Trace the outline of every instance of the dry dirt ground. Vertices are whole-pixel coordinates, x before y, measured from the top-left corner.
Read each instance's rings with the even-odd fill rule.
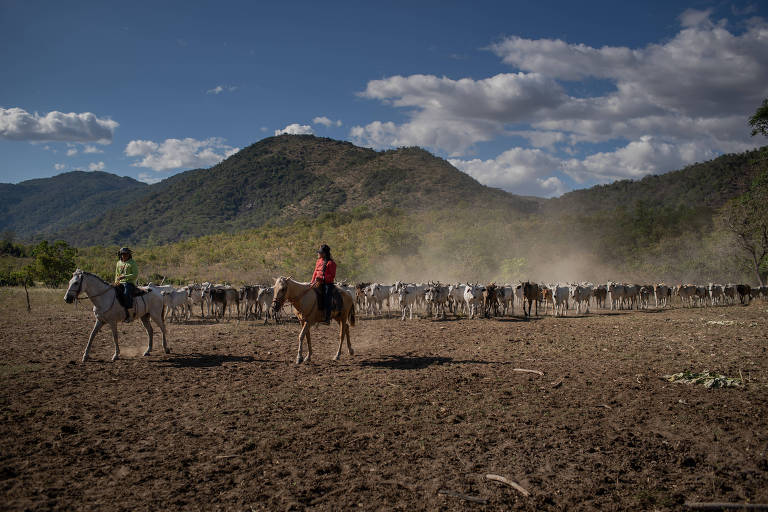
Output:
[[[372,510],[681,510],[685,501],[768,503],[768,371],[768,303],[759,300],[748,306],[613,313],[607,311],[565,318],[417,321],[360,318],[351,335],[356,356],[330,361],[336,349],[335,328],[313,329],[313,364],[295,366],[297,324],[263,326],[258,321],[209,323],[198,320],[168,327],[173,354],[165,355],[157,339],[152,356],[141,357],[147,339],[139,323],[120,326],[122,360],[111,362],[112,343],[108,328],[95,339],[90,363],[79,362],[93,321],[90,309],[63,304],[63,291],[33,290],[31,314],[26,312],[22,289],[0,289],[0,483],[3,510]],[[666,382],[660,377],[687,369],[715,371],[745,380],[744,388],[710,389]],[[527,498],[509,486],[484,478],[489,472],[516,481],[531,493]],[[516,368],[540,370],[544,375],[516,372]]]

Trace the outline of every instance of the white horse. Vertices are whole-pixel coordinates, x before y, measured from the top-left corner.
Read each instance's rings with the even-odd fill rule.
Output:
[[[64,297],[65,302],[70,303],[79,298],[81,293],[92,302],[96,322],[90,335],[82,359],[83,363],[88,359],[90,347],[95,336],[105,323],[109,324],[113,334],[115,349],[112,360],[118,360],[119,354],[117,324],[125,319],[125,309],[117,300],[117,292],[115,287],[93,274],[77,269],[73,274]],[[164,321],[164,312],[163,298],[159,292],[150,291],[144,295],[133,298],[133,304],[136,318],[140,318],[149,337],[149,341],[144,356],[148,356],[152,350],[153,342],[153,331],[150,321],[150,316],[160,328],[162,332],[162,342],[165,353],[170,353],[166,339],[166,329]]]

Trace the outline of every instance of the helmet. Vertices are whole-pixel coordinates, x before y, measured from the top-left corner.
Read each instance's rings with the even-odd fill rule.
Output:
[[[118,257],[119,257],[123,254],[128,254],[130,257],[132,254],[132,250],[126,247],[123,247],[119,249],[118,253]]]

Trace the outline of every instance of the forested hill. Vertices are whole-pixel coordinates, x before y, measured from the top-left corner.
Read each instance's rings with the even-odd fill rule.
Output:
[[[589,213],[631,207],[640,203],[649,208],[683,208],[714,211],[730,199],[744,193],[758,173],[764,171],[768,166],[768,146],[744,153],[727,154],[710,161],[691,165],[683,169],[660,175],[652,175],[636,181],[624,180],[570,192],[558,198],[550,199],[545,209],[549,212]]]
[[[0,230],[14,231],[19,239],[59,238],[78,246],[92,245],[161,244],[210,234],[228,233],[333,214],[375,215],[379,212],[397,210],[408,214],[433,210],[470,211],[479,218],[490,208],[509,218],[535,214],[553,215],[575,214],[594,231],[605,231],[602,218],[645,217],[675,224],[676,233],[689,231],[691,222],[709,223],[713,212],[731,198],[744,192],[757,172],[768,163],[768,147],[740,154],[730,154],[674,172],[633,181],[627,180],[575,191],[550,200],[518,196],[483,185],[443,160],[417,147],[378,152],[341,141],[307,135],[268,137],[244,149],[213,167],[183,172],[153,185],[101,172],[70,172],[51,178],[27,181],[16,185],[0,184]]]
[[[12,231],[25,238],[32,237],[49,237],[65,227],[96,217],[111,209],[118,208],[130,202],[133,198],[146,192],[148,185],[130,178],[117,176],[104,172],[93,172],[73,171],[50,178],[29,180],[16,184],[0,184],[0,231]]]
[[[447,206],[491,205],[518,213],[536,212],[539,202],[482,185],[444,160],[416,147],[380,152],[355,146],[351,143],[311,136],[284,135],[264,139],[242,150],[212,168],[184,172],[149,187],[146,193],[134,195],[134,202],[58,232],[64,239],[78,245],[122,243],[160,243],[220,232],[233,232],[261,226],[268,222],[280,224],[301,217],[313,217],[329,212],[349,212],[364,209],[373,212],[394,208],[411,212]]]

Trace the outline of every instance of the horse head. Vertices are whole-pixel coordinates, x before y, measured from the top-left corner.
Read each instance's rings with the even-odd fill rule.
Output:
[[[83,275],[83,271],[78,268],[74,272],[72,277],[69,282],[68,286],[64,299],[67,304],[72,303],[76,299],[79,294],[82,287]]]

